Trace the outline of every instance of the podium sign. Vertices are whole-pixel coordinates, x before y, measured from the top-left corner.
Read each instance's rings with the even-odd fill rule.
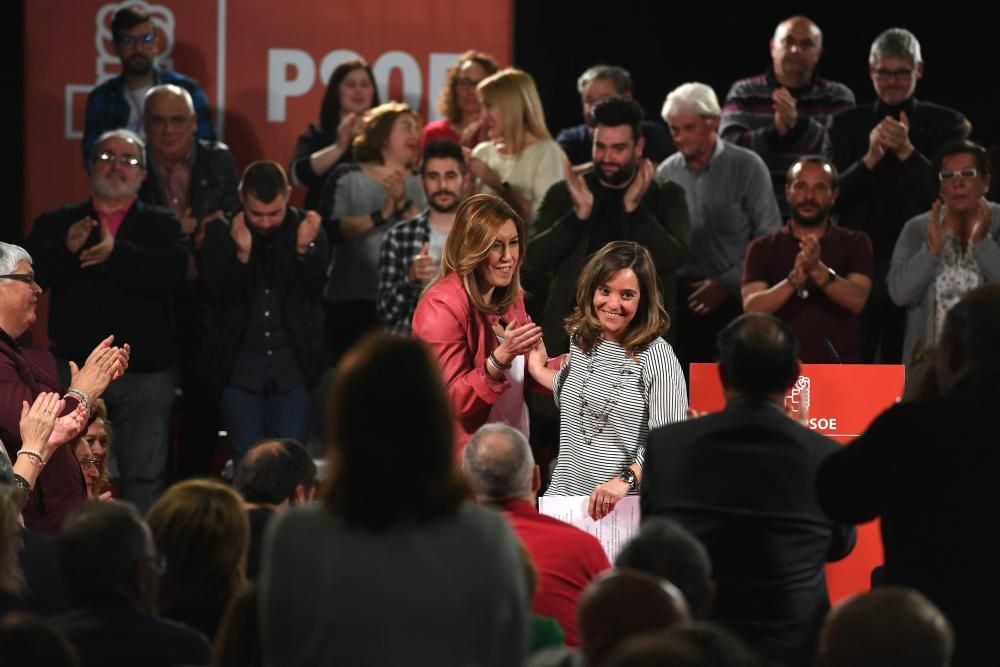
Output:
[[[904,382],[904,367],[900,365],[847,365],[803,364],[799,379],[785,397],[785,405],[791,415],[801,420],[814,430],[845,444],[862,433],[879,414],[901,399]],[[826,575],[831,602],[835,602],[846,596],[870,589],[870,571],[884,561],[878,520],[858,526],[858,541],[851,554],[840,562],[827,564]],[[699,363],[690,365],[690,406],[697,412],[714,412],[723,409],[725,401],[716,363]]]

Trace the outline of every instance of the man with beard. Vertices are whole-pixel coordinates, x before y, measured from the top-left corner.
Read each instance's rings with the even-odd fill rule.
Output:
[[[150,206],[135,198],[146,172],[144,143],[133,132],[119,129],[105,133],[97,141],[90,169],[91,199],[43,214],[34,224],[26,243],[35,259],[37,283],[51,290],[48,331],[53,353],[66,375],[68,361],[81,367],[96,345],[114,331],[118,344],[130,343],[132,351],[128,372],[108,388],[103,397],[115,427],[115,445],[122,496],[144,512],[164,488],[172,406],[175,394],[176,335],[172,312],[172,295],[183,279],[189,256],[188,243],[175,216],[169,210]]]
[[[771,188],[767,168],[762,159],[752,151],[723,141],[717,135],[721,109],[714,91],[703,83],[685,83],[667,95],[662,112],[679,152],[664,161],[657,170],[657,181],[672,181],[684,188],[691,220],[691,251],[678,273],[677,354],[686,373],[690,362],[712,362],[716,356],[716,336],[721,329],[741,312],[740,282],[746,249],[753,239],[777,231],[781,226],[781,216]]]
[[[158,35],[151,16],[142,6],[133,5],[122,8],[114,14],[111,26],[112,37],[122,65],[122,73],[106,81],[92,90],[87,99],[85,128],[82,146],[85,165],[89,164],[96,137],[111,129],[126,128],[143,137],[143,103],[145,95],[151,87],[162,84],[172,84],[182,87],[190,93],[197,115],[197,132],[201,139],[216,140],[215,128],[212,124],[206,95],[195,81],[178,73],[159,69],[155,64],[159,48]]]
[[[230,221],[220,217],[208,222],[202,254],[202,272],[210,315],[205,341],[204,369],[221,395],[222,418],[228,434],[232,457],[236,467],[253,444],[265,438],[291,438],[305,442],[310,421],[310,392],[326,368],[324,326],[321,299],[329,256],[328,242],[318,214],[289,206],[291,187],[281,166],[271,161],[257,161],[245,169],[239,191],[244,209]]]
[[[387,234],[381,245],[379,260],[379,280],[376,297],[376,313],[379,320],[393,331],[405,335],[410,335],[412,317],[418,300],[428,280],[437,274],[445,242],[455,218],[455,213],[463,197],[464,182],[467,169],[462,150],[457,143],[445,139],[429,143],[425,148],[422,160],[421,179],[429,207],[418,216],[398,223]]]
[[[754,240],[748,249],[744,268],[742,294],[744,310],[771,313],[787,322],[800,341],[800,360],[805,363],[860,363],[858,328],[860,315],[870,292],[873,259],[871,241],[864,232],[846,229],[831,222],[828,215],[838,196],[838,174],[831,162],[822,156],[807,156],[800,159],[787,171],[785,193],[791,212],[791,218],[782,230]]]
[[[583,175],[575,175],[567,165],[566,180],[551,187],[544,198],[535,223],[535,236],[529,240],[523,272],[529,312],[542,323],[546,347],[550,355],[568,351],[568,340],[563,321],[573,311],[577,278],[587,258],[611,241],[624,240],[638,242],[651,251],[660,281],[665,306],[673,317],[675,302],[675,272],[685,258],[690,236],[688,212],[683,189],[674,183],[656,183],[654,164],[642,157],[644,141],[640,134],[643,111],[635,101],[619,97],[604,99],[594,107],[595,126],[592,146],[593,170]]]

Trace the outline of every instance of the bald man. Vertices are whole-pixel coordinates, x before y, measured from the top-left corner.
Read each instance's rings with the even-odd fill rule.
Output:
[[[751,149],[762,157],[769,169],[774,189],[783,217],[789,215],[784,193],[785,173],[798,158],[807,154],[829,155],[831,151],[828,130],[833,114],[855,105],[854,93],[845,85],[816,76],[816,68],[822,54],[823,36],[818,26],[808,17],[794,16],[779,23],[770,41],[771,66],[764,74],[736,81],[728,92],[722,112],[719,133],[727,141]]]

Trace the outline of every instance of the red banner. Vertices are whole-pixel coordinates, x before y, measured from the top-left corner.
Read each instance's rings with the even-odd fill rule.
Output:
[[[845,444],[862,433],[874,419],[886,409],[901,399],[904,383],[904,367],[900,365],[835,365],[803,364],[799,379],[785,397],[786,409],[794,416],[808,424],[810,428]],[[826,567],[828,589],[832,602],[870,588],[870,571],[884,561],[878,520],[858,526],[858,541],[849,557]],[[725,402],[716,364],[690,364],[690,405],[696,412],[713,412],[723,409]]]

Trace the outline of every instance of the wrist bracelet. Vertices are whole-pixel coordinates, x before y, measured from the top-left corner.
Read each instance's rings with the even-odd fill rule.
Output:
[[[39,467],[44,467],[46,462],[43,457],[40,451],[31,449],[26,449],[22,448],[18,453],[18,457],[23,454],[36,459]]]
[[[489,355],[489,359],[496,367],[502,371],[506,371],[512,369],[512,364],[502,364],[495,355],[494,351],[491,351]]]
[[[71,387],[66,391],[66,395],[73,394],[77,396],[84,405],[88,416],[88,421],[91,414],[91,404],[89,395],[81,389],[75,387]]]

